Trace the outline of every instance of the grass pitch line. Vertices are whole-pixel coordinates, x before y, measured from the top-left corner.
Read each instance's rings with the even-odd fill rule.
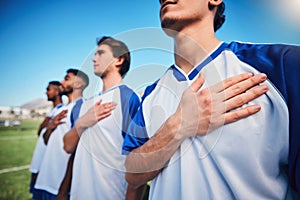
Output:
[[[14,167],[0,170],[0,174],[2,174],[10,172],[21,171],[19,170],[29,169],[30,165],[23,165],[25,166]]]

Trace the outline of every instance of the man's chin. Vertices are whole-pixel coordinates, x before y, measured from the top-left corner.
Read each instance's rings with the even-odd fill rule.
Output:
[[[164,32],[169,36],[173,36],[177,34],[179,30],[178,29],[177,24],[178,24],[176,19],[165,19],[161,22],[161,26]]]
[[[94,70],[94,74],[99,77],[102,78],[103,74],[104,73],[96,72]]]
[[[102,79],[106,77],[106,74],[104,73],[94,73],[94,74]]]
[[[161,27],[164,29],[172,29],[172,25],[173,27],[176,22],[174,19],[163,19],[165,20],[161,21]]]

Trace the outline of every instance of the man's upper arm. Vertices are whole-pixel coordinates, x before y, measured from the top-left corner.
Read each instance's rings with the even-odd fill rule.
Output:
[[[290,182],[294,189],[296,189],[300,196],[300,125],[299,121],[300,107],[300,46],[297,47],[292,47],[285,53],[284,62],[284,70],[286,82],[287,94],[288,96],[287,101],[289,112],[290,120],[290,131],[289,164],[289,172]]]
[[[123,135],[124,139],[122,149],[122,153],[126,155],[127,154],[136,148],[144,144],[149,139],[147,133],[143,116],[142,110],[142,106],[140,104],[140,106],[136,113],[134,117],[131,121],[125,134]]]
[[[147,133],[146,124],[144,119],[143,110],[143,103],[146,97],[153,92],[156,87],[158,81],[156,81],[156,82],[146,88],[141,101],[136,109],[138,109],[137,110],[134,116],[130,121],[126,132],[123,132],[124,142],[123,140],[122,153],[126,155],[136,148],[140,147],[141,146],[149,140],[149,137]]]

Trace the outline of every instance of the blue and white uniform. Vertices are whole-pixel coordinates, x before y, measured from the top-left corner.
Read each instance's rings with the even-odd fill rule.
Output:
[[[67,105],[62,108],[64,110],[68,110],[67,117],[61,120],[65,123],[58,125],[56,129],[52,133],[48,141],[45,154],[35,186],[36,189],[43,190],[47,192],[52,194],[53,196],[58,194],[59,187],[65,175],[70,154],[66,153],[63,148],[64,145],[63,140],[64,135],[71,129],[72,125],[76,119],[71,117],[77,116],[78,119],[78,111],[74,115],[74,110],[79,110],[81,106],[84,99],[80,98]]]
[[[268,79],[265,83],[269,88],[267,94],[260,97],[245,105],[258,104],[262,106],[262,110],[256,114],[233,123],[225,125],[203,137],[197,136],[186,139],[177,150],[161,173],[152,182],[150,192],[150,199],[292,199],[289,180],[292,186],[300,191],[300,154],[299,150],[300,144],[300,125],[298,116],[300,112],[300,46],[252,44],[233,42],[229,44],[222,43],[205,59],[187,75],[179,68],[174,65],[156,82],[147,88],[143,97],[142,104],[129,128],[128,134],[124,138],[123,151],[127,153],[142,145],[153,136],[166,119],[175,113],[183,92],[197,77],[200,71],[205,72],[205,88],[229,77],[246,72],[258,73],[263,72],[268,75]]]
[[[31,164],[29,170],[33,173],[38,173],[40,168],[41,162],[42,162],[46,147],[45,142],[44,144],[43,134],[45,133],[46,129],[47,128],[44,128],[42,129],[37,142],[35,148],[32,158]],[[46,115],[46,117],[52,118],[56,116],[59,112],[61,112],[64,105],[62,104],[60,104],[50,110]]]
[[[41,131],[36,144],[33,154],[31,164],[29,170],[32,174],[32,176],[36,175],[39,172],[41,164],[43,160],[46,149],[46,146],[44,142],[43,136],[44,132],[45,134],[46,128],[43,128]],[[50,110],[46,115],[46,117],[51,118],[55,117],[59,112],[61,112],[64,105],[62,104],[60,104]],[[31,183],[30,186],[30,192],[32,193],[33,197],[33,199],[39,199],[39,192],[35,189],[34,188],[34,183]]]
[[[113,102],[117,103],[117,105],[110,116],[101,120],[94,125],[86,129],[82,134],[77,147],[73,167],[73,171],[71,189],[71,199],[75,200],[88,199],[104,199],[106,200],[125,199],[127,184],[125,177],[125,169],[124,165],[125,159],[125,155],[122,155],[122,150],[123,138],[127,131],[127,128],[133,117],[140,103],[139,97],[130,89],[124,85],[119,85],[111,89],[84,102],[80,112],[80,116],[84,115],[95,103],[102,99],[102,103]]]

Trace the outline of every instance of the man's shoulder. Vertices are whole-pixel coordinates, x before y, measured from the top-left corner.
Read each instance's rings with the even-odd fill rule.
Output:
[[[298,85],[294,83],[299,80],[300,68],[300,45],[282,44],[261,44],[249,43],[233,42],[228,44],[228,48],[238,57],[238,59],[248,64],[254,68],[259,71],[267,74],[268,78],[272,83],[281,93],[284,96],[285,100],[289,99],[288,96],[287,89],[292,90]],[[289,80],[293,80],[293,86],[287,88],[287,85],[290,85],[291,81]]]
[[[96,95],[95,95],[85,99],[82,104],[81,109],[81,110],[86,107],[90,107],[96,103],[96,102],[100,100],[100,95],[98,94]]]
[[[119,86],[120,91],[128,92],[133,93],[135,93],[133,89],[127,85],[125,84],[123,84]]]
[[[167,69],[163,75],[154,82],[148,85],[145,89],[141,97],[141,100],[144,101],[144,99],[150,95],[157,87],[159,85],[169,84],[169,82],[170,78],[174,79],[173,65]]]
[[[67,105],[63,104],[61,104],[55,107],[51,110],[51,117],[53,117],[60,113],[61,111],[66,109],[65,106]]]
[[[126,99],[132,102],[140,102],[140,97],[133,89],[128,86],[124,84],[119,86],[121,101],[126,100]]]
[[[75,104],[75,102],[71,102],[71,103],[66,104],[60,109],[65,110],[71,111],[73,108]]]
[[[265,71],[271,73],[275,68],[279,69],[280,68],[284,69],[285,68],[290,68],[290,65],[294,66],[293,68],[297,67],[300,62],[300,45],[282,44],[270,44],[248,43],[236,42],[232,42],[228,44],[228,48],[242,61],[247,63],[263,72]]]
[[[99,98],[99,94],[95,95],[94,95],[85,99],[83,102],[83,104],[89,103],[91,101],[97,98],[98,96]]]
[[[291,52],[295,52],[299,53],[300,49],[300,45],[291,44],[287,44],[281,43],[283,44],[275,43],[254,43],[242,42],[234,41],[230,43],[228,43],[228,48],[232,50],[234,52],[240,54],[245,54],[250,52],[255,53],[253,52],[258,52],[262,53],[267,52],[269,53],[267,55],[271,56],[276,55],[280,55],[278,54],[284,55]]]

